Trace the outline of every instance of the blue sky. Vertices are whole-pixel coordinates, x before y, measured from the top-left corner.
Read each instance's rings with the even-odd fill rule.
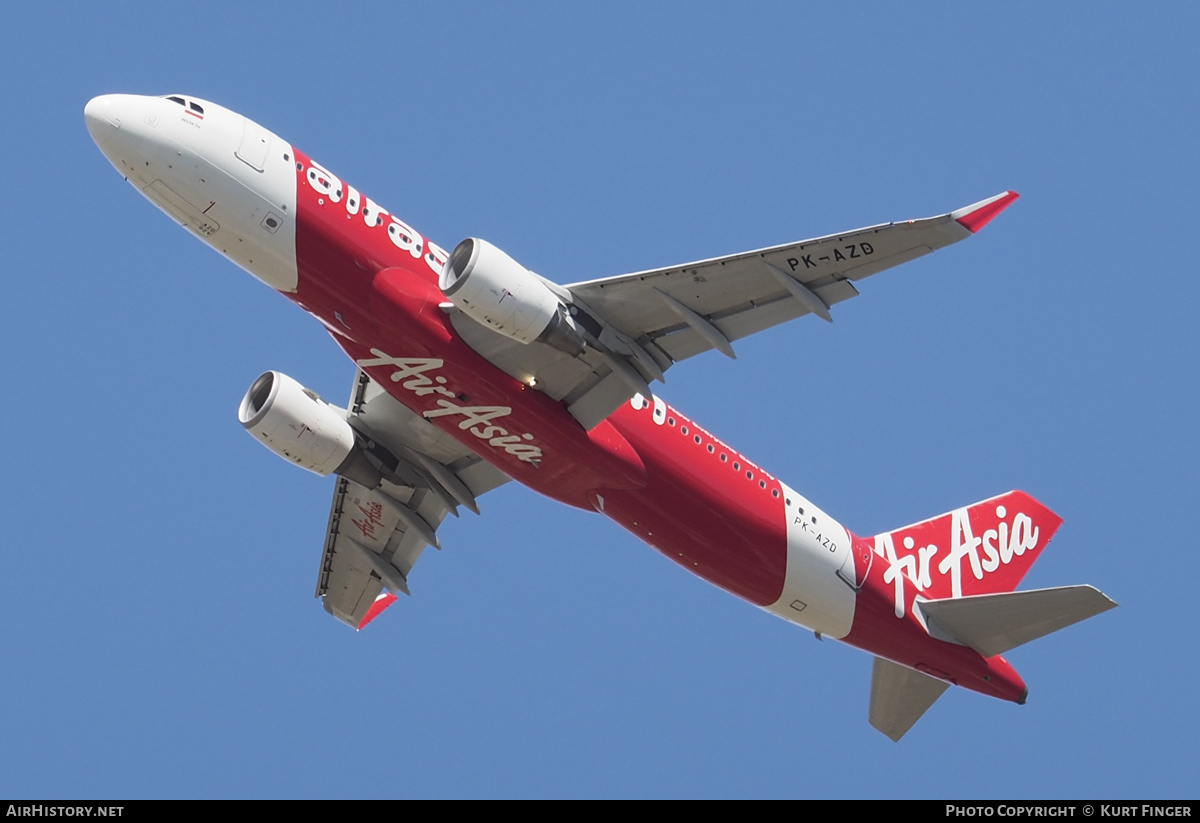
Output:
[[[112,14],[71,4],[17,4],[1,34],[6,261],[0,422],[7,434],[0,696],[0,795],[32,797],[483,796],[1194,797],[1196,793],[1196,551],[1197,435],[1196,119],[1198,11],[1190,4],[880,4],[798,9],[790,4],[386,4],[357,8],[127,3]],[[169,222],[117,176],[86,134],[81,108],[94,94],[178,92],[216,101],[265,124],[448,249],[465,235],[484,236],[545,277],[568,282],[729,253],[886,221],[939,214],[1011,187],[1024,197],[976,238],[868,281],[828,326],[810,318],[741,343],[736,363],[711,353],[673,369],[661,394],[862,535],[892,528],[1016,487],[1036,495],[1066,521],[1023,585],[1096,584],[1122,607],[1007,655],[1032,689],[1023,708],[951,689],[897,746],[866,725],[870,657],[777,620],[685,573],[612,524],[509,485],[481,500],[483,515],[449,522],[410,578],[414,593],[357,636],[326,615],[312,595],[332,482],[295,470],[253,443],[234,418],[243,390],[265,368],[280,369],[338,403],[348,394],[352,368],[315,322]]]

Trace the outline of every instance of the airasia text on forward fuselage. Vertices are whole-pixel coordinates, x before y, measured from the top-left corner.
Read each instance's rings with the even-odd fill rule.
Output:
[[[323,205],[326,199],[333,203],[345,202],[345,209],[348,216],[352,217],[361,213],[364,225],[370,228],[380,228],[387,222],[386,234],[391,242],[399,249],[408,253],[416,260],[423,257],[434,275],[439,275],[449,254],[437,245],[429,241],[402,220],[381,207],[368,197],[363,196],[353,187],[345,184],[337,177],[309,158],[307,169],[301,160],[297,160],[297,169],[304,172],[304,176],[317,198],[318,205]]]

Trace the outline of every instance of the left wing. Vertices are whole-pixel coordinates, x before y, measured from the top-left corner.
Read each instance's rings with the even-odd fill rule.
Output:
[[[390,396],[361,370],[357,371],[349,406],[349,421],[358,434],[384,447],[398,462],[389,479],[373,490],[344,477],[337,478],[315,592],[330,615],[359,630],[395,600],[398,592],[408,593],[407,576],[428,544],[440,548],[435,531],[448,513],[457,514],[458,504],[478,511],[474,498],[510,480],[507,476]]]
[[[855,282],[971,236],[1016,199],[1018,194],[1008,191],[938,217],[878,225],[833,235],[701,261],[562,286],[546,283],[558,296],[571,322],[589,343],[581,354],[566,353],[542,342],[521,343],[497,333],[445,303],[458,332],[468,344],[501,370],[562,402],[583,426],[590,429],[637,392],[648,394],[650,381],[661,380],[672,364],[713,348],[734,358],[733,341],[809,313],[831,321],[831,306],[858,295]]]
[[[939,217],[878,225],[843,233],[703,261],[568,285],[571,296],[649,350],[664,367],[714,347],[733,358],[731,342],[810,312],[831,322],[830,306],[858,295],[854,282],[971,236],[1020,195],[1009,191]]]

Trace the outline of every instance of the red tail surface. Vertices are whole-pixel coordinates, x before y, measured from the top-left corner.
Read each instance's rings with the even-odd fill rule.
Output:
[[[926,600],[1013,591],[1017,586],[1063,521],[1052,511],[1024,492],[1013,491],[875,537],[874,551],[904,573]]]

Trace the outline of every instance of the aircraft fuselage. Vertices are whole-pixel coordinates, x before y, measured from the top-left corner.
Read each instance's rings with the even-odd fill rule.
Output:
[[[87,104],[88,126],[100,147],[131,184],[189,231],[317,318],[351,359],[397,400],[520,483],[563,503],[603,514],[693,574],[791,622],[948,682],[1010,701],[1023,701],[1026,685],[1001,656],[986,658],[965,645],[933,638],[913,602],[966,569],[979,577],[979,547],[948,561],[948,547],[919,567],[920,555],[903,564],[881,541],[857,537],[801,494],[658,397],[637,396],[587,431],[560,404],[530,385],[501,371],[464,342],[449,319],[437,280],[448,255],[442,248],[281,138],[230,110],[196,99],[108,95]]]

